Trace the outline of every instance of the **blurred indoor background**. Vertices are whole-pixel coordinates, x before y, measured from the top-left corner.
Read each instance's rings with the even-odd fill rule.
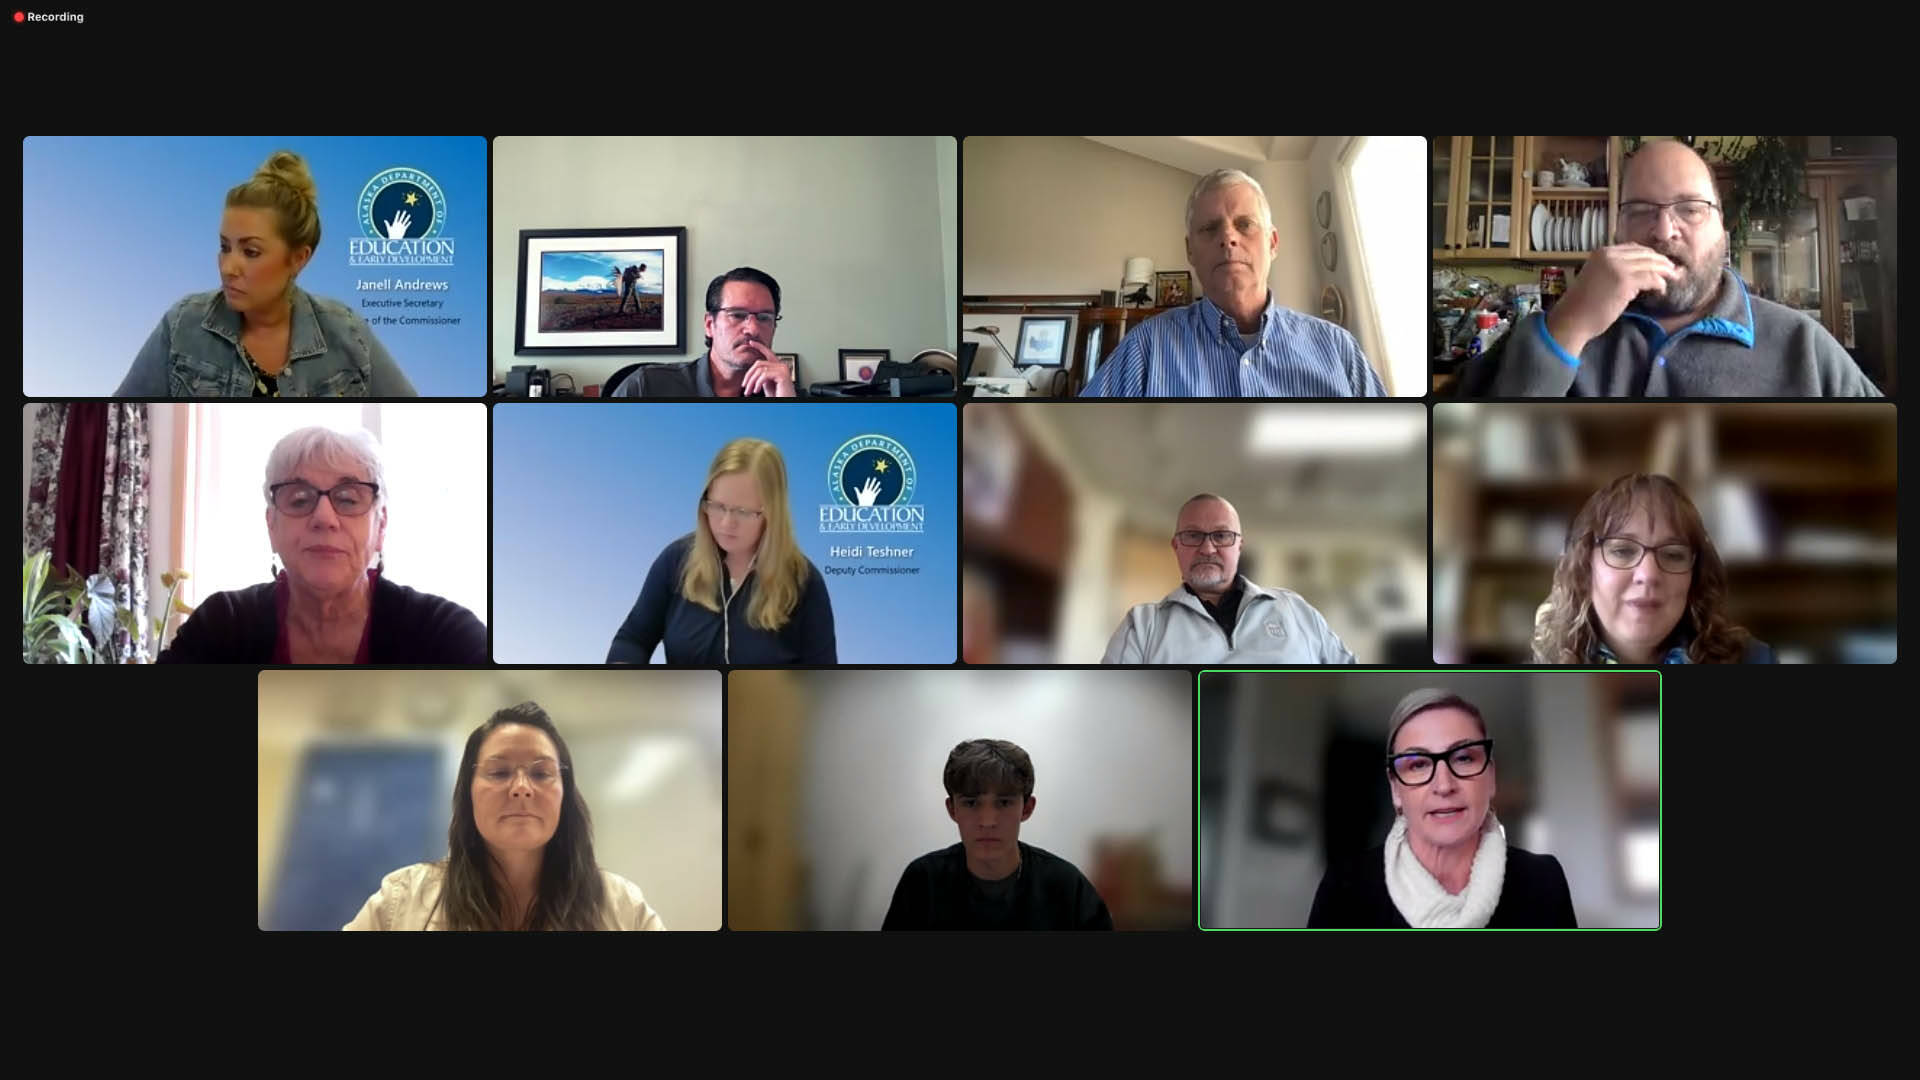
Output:
[[[1861,403],[1663,404],[1603,403],[1439,404],[1434,407],[1433,484],[1434,661],[1441,663],[1527,663],[1536,610],[1546,600],[1568,526],[1588,497],[1618,476],[1637,471],[1668,474],[1683,487],[1699,510],[1727,570],[1729,615],[1775,649],[1781,662],[1892,662],[1896,655],[1896,417],[1894,405]]]
[[[721,682],[714,671],[419,671],[267,670],[259,682],[259,925],[264,929],[337,930],[350,921],[390,870],[446,857],[454,775],[467,737],[496,710],[529,699],[548,711],[572,753],[575,778],[593,816],[595,856],[602,867],[635,882],[670,930],[715,930],[721,926]]]
[[[914,858],[959,842],[957,828],[944,811],[943,770],[956,744],[972,738],[1006,738],[1025,748],[1034,763],[1036,808],[1019,837],[1074,864],[1101,893],[1119,929],[1177,929],[1193,927],[1191,683],[1186,671],[950,670],[734,671],[728,687],[728,926],[733,929],[802,930],[879,929],[903,870]]]
[[[1403,695],[1426,685],[1450,688],[1480,708],[1495,744],[1496,793],[1491,804],[1513,845],[1555,856],[1564,870],[1581,927],[1653,927],[1659,924],[1660,842],[1660,676],[1645,672],[1330,672],[1212,673],[1201,676],[1200,751],[1201,918],[1205,927],[1304,927],[1328,862],[1362,856],[1383,842],[1394,818],[1384,763],[1389,717]]]
[[[1376,403],[1291,405],[1111,403],[1064,408],[1038,403],[974,403],[963,411],[963,660],[972,663],[1096,663],[1131,605],[1158,601],[1181,584],[1171,539],[1180,506],[1197,492],[1219,493],[1236,506],[1245,536],[1239,569],[1258,585],[1293,589],[1319,610],[1361,663],[1428,663],[1426,551],[1425,410],[1418,404]]]

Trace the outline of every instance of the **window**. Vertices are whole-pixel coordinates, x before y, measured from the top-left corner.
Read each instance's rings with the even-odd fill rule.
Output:
[[[181,595],[194,606],[215,592],[244,588],[268,580],[273,554],[265,523],[265,465],[278,439],[303,426],[322,426],[344,431],[365,428],[382,443],[387,519],[384,574],[396,582],[462,604],[485,622],[488,614],[486,565],[488,545],[487,416],[479,404],[325,404],[282,401],[267,405],[232,403],[157,407],[177,409],[172,434],[174,459],[182,465],[169,494],[155,491],[155,502],[168,498],[177,536],[155,535],[155,565],[179,565],[192,574]],[[159,549],[179,543],[179,558]]]
[[[1343,159],[1354,216],[1354,241],[1341,255],[1351,260],[1353,280],[1367,302],[1354,304],[1349,326],[1370,350],[1368,356],[1394,395],[1421,396],[1427,392],[1425,323],[1427,252],[1424,198],[1408,186],[1426,177],[1427,157],[1425,137],[1358,136]]]

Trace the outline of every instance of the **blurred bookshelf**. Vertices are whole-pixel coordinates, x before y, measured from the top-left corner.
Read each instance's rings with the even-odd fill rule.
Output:
[[[1619,476],[1636,471],[1667,474],[1681,484],[1699,509],[1727,570],[1729,616],[1773,646],[1783,662],[1856,662],[1893,659],[1896,613],[1896,433],[1893,407],[1855,403],[1679,404],[1545,402],[1514,405],[1440,404],[1434,410],[1433,502],[1436,658],[1444,662],[1489,663],[1527,660],[1535,612],[1547,597],[1567,527],[1587,498]]]

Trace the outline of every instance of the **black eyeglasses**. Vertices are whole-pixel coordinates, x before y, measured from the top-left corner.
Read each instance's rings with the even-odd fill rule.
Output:
[[[1657,565],[1660,570],[1672,574],[1687,573],[1694,565],[1698,555],[1695,549],[1686,544],[1670,544],[1652,548],[1632,539],[1621,537],[1604,537],[1597,540],[1604,561],[1613,568],[1624,570],[1634,569],[1641,563],[1649,550],[1654,551]]]
[[[1408,751],[1388,756],[1389,772],[1402,784],[1408,786],[1422,786],[1428,784],[1437,773],[1437,763],[1444,761],[1456,778],[1467,779],[1482,774],[1492,759],[1493,739],[1484,739],[1462,744],[1443,752]]]
[[[1219,530],[1208,532],[1196,530],[1182,530],[1175,533],[1175,538],[1182,546],[1196,548],[1209,539],[1217,549],[1231,546],[1239,540],[1242,534],[1227,530]]]
[[[354,517],[364,515],[373,507],[380,485],[367,482],[349,481],[324,490],[303,481],[290,481],[274,484],[269,487],[270,498],[276,509],[290,516],[299,517],[310,516],[316,509],[321,496],[327,497],[335,512],[341,516]]]

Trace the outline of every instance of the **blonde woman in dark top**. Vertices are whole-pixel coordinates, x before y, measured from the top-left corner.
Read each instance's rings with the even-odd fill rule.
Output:
[[[833,612],[823,576],[799,548],[789,511],[786,469],[778,448],[762,439],[742,438],[726,444],[713,460],[696,506],[694,531],[672,542],[654,561],[637,602],[611,643],[608,663],[647,663],[664,639],[667,663],[704,666],[726,664],[837,664]]]

